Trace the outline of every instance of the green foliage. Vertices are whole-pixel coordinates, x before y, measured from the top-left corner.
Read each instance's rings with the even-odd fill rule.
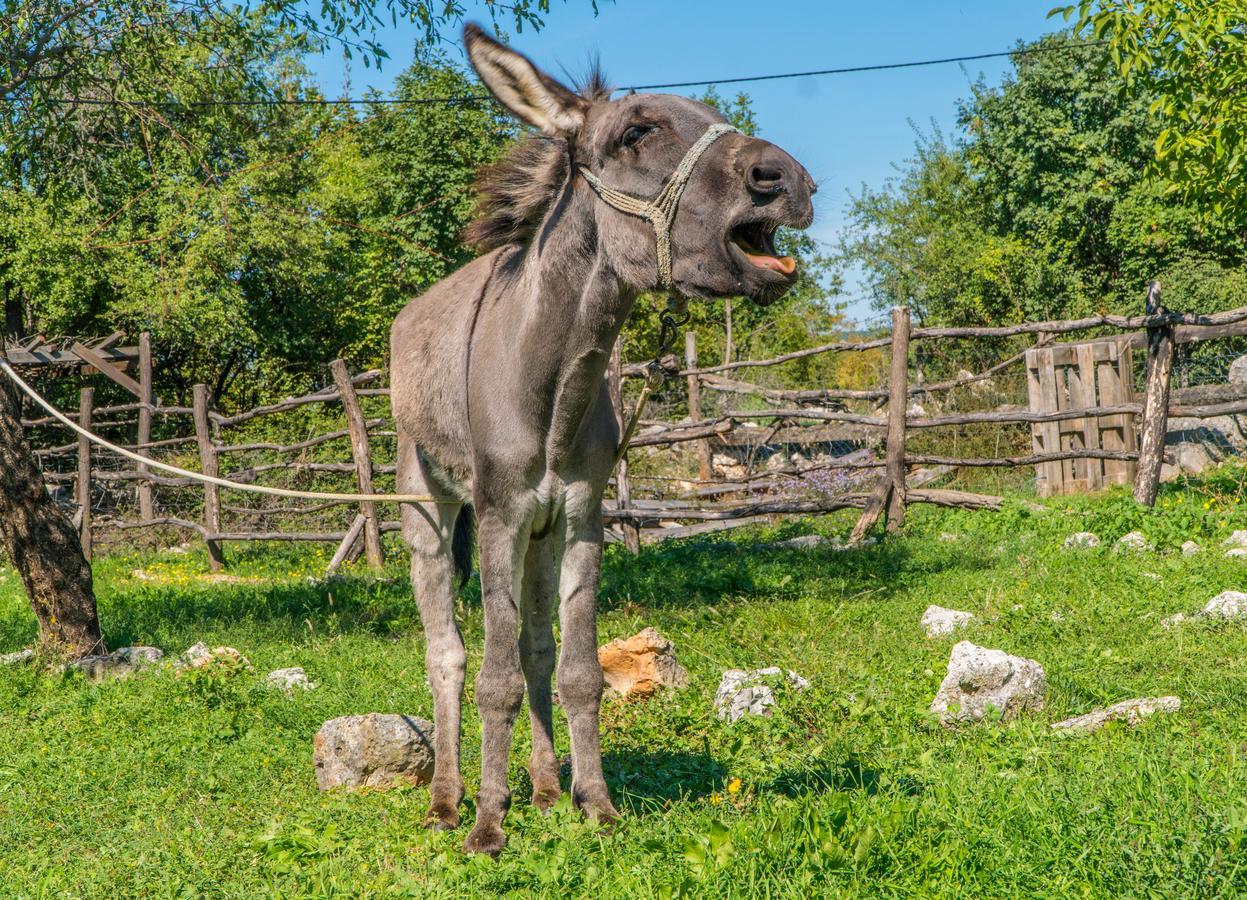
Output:
[[[1109,58],[1120,74],[1151,96],[1150,112],[1162,123],[1153,143],[1152,170],[1161,178],[1168,193],[1176,194],[1214,218],[1229,215],[1240,223],[1247,221],[1247,187],[1243,187],[1247,170],[1247,4],[1242,0],[1199,0],[1177,3],[1160,0],[1080,0],[1079,4],[1059,7],[1049,14],[1075,20],[1075,29],[1107,43]]]
[[[1146,281],[1160,278],[1170,308],[1203,312],[1247,304],[1240,280],[1244,256],[1238,230],[1196,198],[1181,199],[1147,173],[1159,129],[1149,110],[1151,95],[1146,84],[1117,75],[1103,46],[1062,33],[1043,38],[1031,47],[1062,50],[1014,57],[1015,73],[996,88],[979,84],[961,108],[959,136],[951,142],[938,133],[919,139],[916,153],[897,178],[880,191],[865,190],[852,204],[850,234],[843,247],[844,258],[865,268],[878,308],[908,302],[925,323],[946,325],[989,324],[1079,316],[1098,311],[1139,313]]]
[[[114,553],[96,562],[96,584],[110,645],[155,644],[174,654],[198,640],[238,647],[256,668],[150,673],[100,685],[12,666],[0,671],[0,732],[11,737],[0,761],[0,892],[5,895],[490,896],[1237,896],[1247,891],[1240,859],[1247,831],[1247,761],[1234,749],[1247,740],[1243,623],[1189,621],[1177,630],[1159,627],[1162,616],[1198,610],[1214,593],[1242,586],[1244,560],[1224,557],[1216,545],[1235,528],[1247,528],[1247,468],[1228,465],[1199,480],[1165,485],[1155,510],[1140,510],[1120,491],[1046,501],[1041,511],[1017,497],[1000,514],[912,507],[904,533],[862,550],[779,549],[772,542],[809,530],[844,535],[852,514],[645,548],[637,558],[608,547],[601,603],[602,641],[652,625],[674,641],[691,685],[640,704],[608,700],[603,709],[604,769],[625,822],[609,835],[583,822],[565,799],[546,817],[527,803],[528,727],[516,727],[508,847],[497,862],[460,854],[466,828],[445,834],[422,829],[426,788],[349,794],[317,792],[309,757],[313,733],[327,718],[372,710],[431,714],[419,624],[398,547],[380,578],[355,568],[334,581],[319,580],[329,550],[230,548],[232,584],[211,581],[205,555]],[[947,731],[927,718],[953,642],[963,639],[1040,660],[1048,672],[1048,707],[1021,719]],[[725,668],[789,667],[812,681],[805,692],[778,687],[773,716],[724,723],[712,712],[714,690]],[[1179,694],[1182,711],[1080,737],[1057,738],[1048,724],[1131,696]],[[12,568],[0,570],[0,653],[26,646],[37,628]],[[929,603],[973,611],[978,619],[954,637],[926,640],[917,621]],[[472,676],[479,669],[483,624],[475,582],[459,606]],[[265,671],[303,665],[319,688],[287,696],[263,686]],[[476,789],[480,733],[469,705],[463,742],[469,797]],[[1158,548],[1147,555],[1114,552],[1113,539],[1138,527]],[[1063,538],[1078,530],[1094,530],[1105,542],[1097,550],[1065,551]],[[1176,546],[1192,536],[1207,548],[1199,557],[1182,556]],[[555,713],[560,753],[568,741],[563,715]]]

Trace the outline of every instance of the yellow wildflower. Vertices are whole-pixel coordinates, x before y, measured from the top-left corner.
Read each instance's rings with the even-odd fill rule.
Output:
[[[722,801],[722,795],[716,792],[710,795],[710,802],[714,805],[719,805]]]
[[[740,777],[734,777],[729,780],[727,787],[728,794],[735,794],[740,791],[742,783]]]

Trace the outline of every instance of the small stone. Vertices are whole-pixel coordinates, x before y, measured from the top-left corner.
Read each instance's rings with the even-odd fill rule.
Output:
[[[786,672],[775,666],[749,671],[734,669],[724,672],[714,700],[714,706],[719,718],[734,722],[745,716],[770,716],[776,701],[771,684],[786,680],[795,690],[806,690],[810,682],[791,670]]]
[[[33,649],[27,648],[22,650],[11,653],[0,655],[0,666],[22,664],[31,662],[35,658],[35,653]]]
[[[919,622],[924,628],[928,637],[937,637],[947,635],[966,625],[976,617],[972,613],[944,608],[937,605],[930,605],[924,612]]]
[[[1161,580],[1162,576],[1156,573],[1150,572],[1141,572],[1140,574],[1141,576],[1150,580]]]
[[[1086,532],[1078,532],[1067,537],[1063,545],[1065,549],[1088,549],[1095,548],[1100,546],[1100,539],[1094,533]]]
[[[625,699],[638,699],[652,696],[664,687],[685,687],[688,682],[688,673],[678,662],[674,653],[674,644],[650,626],[630,638],[615,640],[599,648],[598,655],[606,682],[610,689]]]
[[[823,545],[828,542],[826,538],[820,535],[804,535],[777,542],[773,546],[777,548],[788,549],[814,549]]]
[[[296,689],[309,690],[316,687],[315,683],[310,680],[302,667],[290,667],[276,670],[268,674],[265,680],[268,685],[287,691],[292,691]]]
[[[1087,731],[1099,729],[1110,721],[1121,720],[1133,727],[1143,718],[1157,712],[1176,712],[1180,707],[1180,699],[1174,695],[1154,698],[1141,698],[1122,701],[1102,709],[1096,709],[1086,714],[1051,724],[1052,729],[1065,729]]]
[[[1160,622],[1162,628],[1169,629],[1185,622],[1188,617],[1185,613],[1179,612],[1163,618]]]
[[[929,709],[946,725],[961,721],[978,721],[985,717],[990,709],[997,709],[1002,719],[1012,718],[1022,711],[1043,709],[1046,686],[1046,676],[1041,665],[1034,660],[1012,656],[1000,650],[984,648],[963,640],[952,648],[948,671]]]
[[[939,541],[949,543],[956,543],[960,541],[960,536],[954,533],[944,532],[938,536]]]
[[[434,765],[433,724],[423,719],[400,715],[372,713],[366,715],[339,717],[325,722],[314,738],[313,760],[318,786],[322,791],[340,787],[351,789],[372,788],[385,790],[398,784],[418,785],[431,781]]]
[[[1192,540],[1187,540],[1181,546],[1181,551],[1184,556],[1188,556],[1195,555],[1201,552],[1202,548],[1198,543]]]
[[[1059,610],[1052,610],[1049,616],[1050,621],[1056,623],[1063,621],[1065,617],[1064,613]]]
[[[210,648],[203,642],[198,642],[189,648],[180,658],[178,664],[180,668],[198,669],[213,665],[227,665],[240,668],[251,668],[251,662],[237,650],[230,647],[221,646]]]
[[[1238,558],[1247,557],[1247,547],[1236,547],[1226,551],[1225,556],[1229,558]]]
[[[1242,384],[1247,382],[1247,355],[1239,357],[1232,361],[1229,367],[1227,377],[1229,382]]]
[[[145,646],[121,647],[106,655],[96,655],[84,657],[66,664],[65,669],[76,669],[83,672],[90,681],[99,681],[109,678],[129,676],[164,659],[164,653],[158,648]]]
[[[1212,618],[1231,619],[1247,614],[1247,593],[1231,590],[1227,590],[1217,595],[1208,602],[1201,615]]]
[[[1230,547],[1247,548],[1247,530],[1240,530],[1232,531],[1232,534],[1223,541],[1223,546]]]
[[[1115,549],[1121,552],[1145,552],[1152,549],[1145,536],[1140,531],[1132,531],[1118,539],[1115,545]]]

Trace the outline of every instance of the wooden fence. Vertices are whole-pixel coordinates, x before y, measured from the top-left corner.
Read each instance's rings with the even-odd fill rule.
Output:
[[[1154,285],[1143,316],[1102,316],[997,327],[915,328],[905,307],[893,310],[890,334],[867,339],[837,341],[763,360],[740,360],[698,368],[694,335],[687,334],[683,369],[673,356],[662,364],[687,390],[688,414],[679,420],[645,420],[629,452],[694,443],[698,477],[656,476],[640,479],[622,462],[604,509],[609,538],[636,548],[642,543],[712,532],[792,514],[819,514],[847,508],[862,510],[852,536],[860,540],[882,519],[893,532],[902,526],[907,504],[926,503],[975,509],[999,509],[1000,496],[931,487],[929,482],[957,468],[1050,466],[1077,459],[1135,466],[1134,497],[1147,505],[1155,501],[1169,416],[1204,417],[1247,412],[1247,386],[1170,392],[1175,345],[1247,335],[1247,307],[1202,317],[1165,311]],[[332,387],[230,415],[214,410],[207,386],[194,386],[191,406],[163,406],[152,400],[95,408],[92,387],[81,389],[78,420],[87,428],[131,430],[130,450],[193,464],[196,455],[200,471],[244,483],[296,478],[336,481],[337,489],[371,493],[395,474],[392,459],[378,460],[378,441],[391,443],[395,435],[387,404],[379,370],[351,375],[341,360],[331,364]],[[224,567],[226,543],[244,541],[323,541],[339,545],[329,567],[362,553],[373,566],[382,563],[382,534],[400,529],[394,503],[328,501],[302,505],[230,506],[222,500],[229,490],[118,464],[117,457],[77,440],[36,449],[51,487],[72,487],[84,548],[90,555],[98,528],[123,531],[157,527],[189,530],[205,541],[213,570]],[[981,384],[1024,365],[1027,347],[979,372],[929,384],[913,378],[913,345],[926,341],[1025,339],[1033,334],[1036,348],[1052,347],[1055,336],[1094,331],[1100,342],[1112,336],[1119,346],[1146,349],[1143,401],[1097,402],[1064,409],[1001,408],[928,414],[910,404]],[[1035,427],[1099,417],[1130,417],[1139,424],[1137,451],[1131,435],[1118,446],[1087,442],[1035,444],[1029,454],[969,456],[912,452],[906,442],[935,429],[1014,425]],[[867,390],[820,386],[797,390],[766,387],[741,379],[739,374],[821,354],[868,352],[890,354],[887,383]],[[882,448],[882,455],[855,453],[828,460],[715,476],[714,448],[846,439]],[[292,441],[225,441],[230,432],[266,417],[297,413],[312,405],[342,406],[343,426]],[[609,372],[617,409],[625,409],[628,380],[644,375],[644,365],[623,365],[617,346]],[[842,472],[852,479],[847,489],[821,491],[808,487],[811,477]],[[729,408],[704,416],[703,404],[710,398],[745,398],[759,408]],[[51,418],[23,419],[27,428],[60,427]],[[339,452],[342,446],[350,458],[308,460],[308,454]],[[152,419],[160,420],[170,437],[151,440]],[[291,525],[312,516],[318,527]],[[347,506],[356,507],[355,517],[341,516]],[[228,469],[225,464],[241,458],[245,464]]]

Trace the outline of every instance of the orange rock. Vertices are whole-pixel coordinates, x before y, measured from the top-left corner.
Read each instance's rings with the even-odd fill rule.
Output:
[[[688,673],[678,662],[674,654],[674,644],[650,626],[631,637],[613,641],[599,648],[599,659],[608,687],[626,699],[649,698],[664,687],[684,687],[688,682]]]

